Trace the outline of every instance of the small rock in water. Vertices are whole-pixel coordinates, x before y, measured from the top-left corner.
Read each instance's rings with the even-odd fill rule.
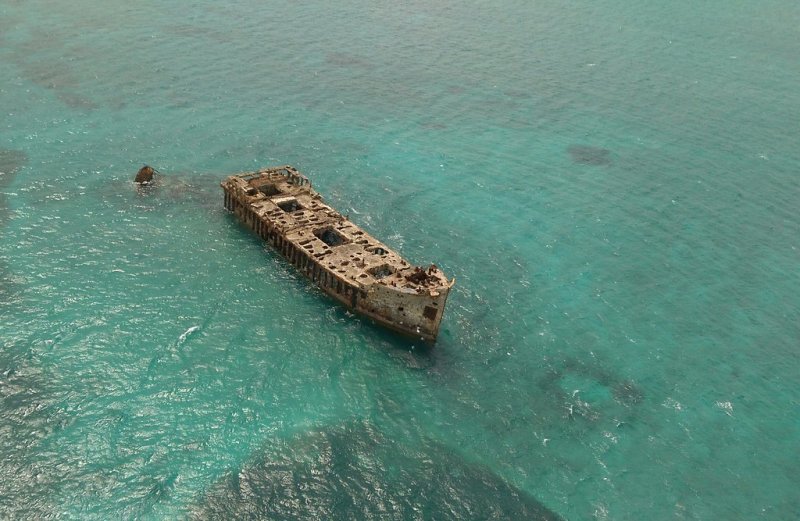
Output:
[[[154,175],[158,172],[148,165],[144,165],[143,167],[139,169],[135,178],[135,182],[142,184],[148,184],[153,182]]]

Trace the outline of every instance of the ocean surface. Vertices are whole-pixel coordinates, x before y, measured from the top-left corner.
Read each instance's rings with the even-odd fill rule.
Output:
[[[555,1],[455,2],[87,1],[0,0],[0,519],[281,519],[792,520],[800,517],[800,5],[796,0],[689,2]],[[231,173],[290,163],[309,176],[328,202],[416,264],[435,263],[455,280],[437,345],[431,349],[385,331],[337,306],[223,210],[219,181]],[[149,192],[137,191],[132,178],[145,162],[163,173],[162,184]]]

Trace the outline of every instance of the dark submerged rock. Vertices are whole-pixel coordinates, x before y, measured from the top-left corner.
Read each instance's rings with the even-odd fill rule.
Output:
[[[568,148],[568,151],[572,158],[573,162],[580,164],[598,166],[603,166],[611,164],[610,151],[607,149],[583,145],[573,145]]]

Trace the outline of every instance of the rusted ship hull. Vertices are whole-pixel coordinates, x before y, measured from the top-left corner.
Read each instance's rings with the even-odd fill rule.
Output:
[[[234,213],[240,221],[275,248],[289,262],[327,294],[349,309],[395,331],[431,342],[436,340],[449,292],[453,284],[434,264],[424,269],[411,264],[325,203],[306,177],[289,165],[229,176],[222,183],[225,208]]]

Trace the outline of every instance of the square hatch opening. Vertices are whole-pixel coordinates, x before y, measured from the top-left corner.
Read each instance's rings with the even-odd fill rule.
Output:
[[[287,198],[275,202],[276,205],[282,210],[287,213],[293,213],[304,209],[295,198]]]
[[[275,183],[265,183],[258,188],[265,196],[270,197],[283,193],[277,187]]]
[[[383,264],[369,269],[368,272],[371,275],[377,280],[378,280],[394,275],[395,271],[392,267],[387,264]]]
[[[334,247],[351,242],[336,230],[330,227],[319,229],[313,232],[316,237],[329,246]]]

